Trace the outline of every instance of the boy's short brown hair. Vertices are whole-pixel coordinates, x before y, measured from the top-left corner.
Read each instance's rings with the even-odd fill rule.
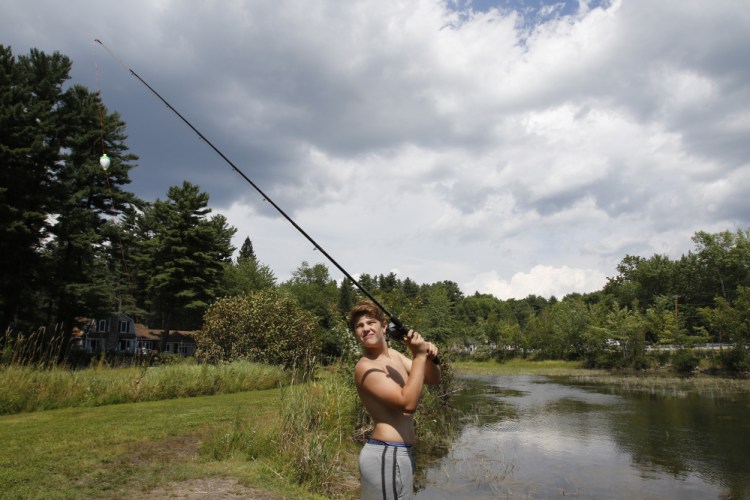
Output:
[[[351,310],[348,323],[350,330],[354,331],[357,322],[359,318],[366,315],[376,319],[382,323],[386,321],[386,317],[382,310],[369,300],[360,300]]]

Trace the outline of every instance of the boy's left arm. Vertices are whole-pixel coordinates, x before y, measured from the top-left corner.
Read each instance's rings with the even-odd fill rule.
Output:
[[[425,372],[424,383],[427,385],[437,385],[440,383],[441,373],[439,365],[438,365],[430,361],[438,355],[438,349],[433,343],[428,343],[428,351],[427,358],[429,361],[425,367]],[[410,374],[411,372],[412,359],[393,349],[393,352],[397,353],[401,358],[407,373]]]
[[[440,383],[441,373],[440,366],[430,361],[438,356],[438,348],[433,343],[429,343],[428,349],[428,353],[427,357],[430,362],[428,362],[425,368],[425,384],[430,385],[437,385]]]

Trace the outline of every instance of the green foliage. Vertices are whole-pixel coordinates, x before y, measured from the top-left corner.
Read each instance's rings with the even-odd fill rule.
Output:
[[[68,58],[58,53],[48,55],[33,48],[27,56],[14,58],[10,49],[0,46],[0,135],[2,142],[0,149],[0,262],[0,328],[4,329],[13,322],[15,327],[62,324],[68,335],[75,317],[96,311],[109,310],[116,301],[111,292],[114,287],[108,275],[107,256],[111,242],[103,228],[108,217],[119,214],[127,204],[137,203],[137,199],[120,188],[129,182],[128,173],[136,156],[126,154],[124,124],[116,113],[109,114],[98,96],[78,85],[63,89],[72,64]],[[112,159],[108,182],[98,163],[99,156],[105,149]]]
[[[320,343],[315,333],[315,319],[310,313],[305,311],[294,301],[274,289],[265,289],[241,296],[220,299],[209,308],[204,317],[203,327],[196,334],[196,358],[210,362],[230,362],[238,360],[247,360],[281,365],[289,369],[300,369],[306,376],[311,374],[320,356]]]
[[[246,237],[240,249],[238,256],[238,261],[247,260],[258,261],[254,251],[252,243],[249,237]]]
[[[345,322],[340,321],[330,329],[325,331],[322,341],[323,351],[323,360],[324,364],[331,364],[340,360],[350,362],[357,360],[361,353],[361,348],[353,333]]]
[[[666,256],[660,255],[655,255],[648,259],[636,256],[627,255],[617,267],[619,274],[616,278],[611,278],[605,288],[606,292],[614,296],[619,303],[629,305],[638,303],[642,307],[652,302],[656,296],[670,293],[673,289],[673,284],[675,273],[675,263]]]
[[[569,300],[564,300],[553,305],[549,312],[549,320],[554,333],[548,341],[540,347],[548,353],[550,357],[558,359],[579,359],[584,354],[584,347],[581,340],[581,334],[587,330],[591,322],[591,316],[589,308],[581,299],[576,298]]]
[[[211,210],[208,206],[209,194],[201,192],[199,187],[185,181],[181,187],[171,186],[166,201],[158,200],[146,209],[143,217],[151,226],[151,238],[142,242],[150,261],[149,274],[146,280],[147,303],[152,319],[150,323],[166,329],[196,329],[200,324],[201,318],[210,304],[223,293],[220,287],[224,272],[223,263],[228,262],[234,249],[231,245],[231,239],[236,230],[228,226],[222,214],[208,218]]]
[[[15,317],[26,315],[33,301],[35,287],[41,283],[43,258],[37,250],[47,235],[51,224],[46,215],[55,211],[54,181],[57,163],[60,159],[61,136],[56,109],[61,103],[63,82],[67,79],[71,64],[68,58],[57,53],[50,56],[33,49],[28,56],[14,57],[10,48],[0,45],[0,136],[2,143],[0,149],[0,261],[0,327],[3,331]]]
[[[735,348],[722,351],[719,356],[720,368],[724,371],[731,374],[737,374],[750,372],[750,355],[746,349],[734,347]]]
[[[647,308],[645,312],[647,333],[649,339],[652,343],[656,343],[664,345],[675,344],[681,345],[684,340],[684,332],[680,326],[678,314],[674,305],[674,298],[664,295],[660,295],[655,297],[651,305]]]
[[[238,258],[236,262],[232,263],[225,263],[223,281],[223,289],[228,296],[245,294],[254,291],[276,287],[276,278],[269,266],[261,264],[255,259],[247,258]]]
[[[337,307],[339,313],[344,320],[348,320],[349,312],[356,303],[356,293],[354,289],[354,286],[348,278],[342,280],[339,290],[339,297]]]
[[[292,274],[292,278],[281,285],[281,289],[295,298],[304,309],[310,312],[317,318],[322,329],[330,328],[337,322],[336,306],[339,295],[336,283],[330,276],[328,268],[323,264],[319,263],[311,266],[305,260]]]
[[[679,349],[672,354],[672,370],[680,374],[692,374],[699,364],[699,359],[693,351],[689,349]]]
[[[461,300],[460,293],[454,283],[444,282],[428,286],[420,293],[423,303],[419,309],[418,320],[414,327],[424,332],[429,332],[429,339],[441,345],[445,344],[456,330],[455,312],[457,303]]]

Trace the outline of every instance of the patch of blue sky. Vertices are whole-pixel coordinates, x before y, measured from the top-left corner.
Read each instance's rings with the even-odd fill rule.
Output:
[[[571,16],[576,16],[582,8],[587,11],[599,7],[607,7],[612,0],[471,0],[447,0],[446,4],[450,9],[467,16],[471,12],[486,12],[494,8],[502,13],[516,12],[517,18],[517,28],[522,31],[532,31],[537,26],[554,19]]]

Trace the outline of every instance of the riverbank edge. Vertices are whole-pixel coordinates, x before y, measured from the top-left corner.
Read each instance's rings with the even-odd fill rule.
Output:
[[[580,362],[551,360],[545,361],[531,361],[516,359],[503,363],[493,361],[471,362],[455,362],[454,366],[457,374],[466,375],[535,375],[562,378],[574,383],[586,385],[604,385],[617,386],[623,390],[635,392],[639,391],[652,393],[666,391],[696,392],[697,394],[728,395],[739,393],[750,393],[750,377],[743,375],[732,377],[701,372],[687,376],[659,370],[607,370],[582,368]]]

